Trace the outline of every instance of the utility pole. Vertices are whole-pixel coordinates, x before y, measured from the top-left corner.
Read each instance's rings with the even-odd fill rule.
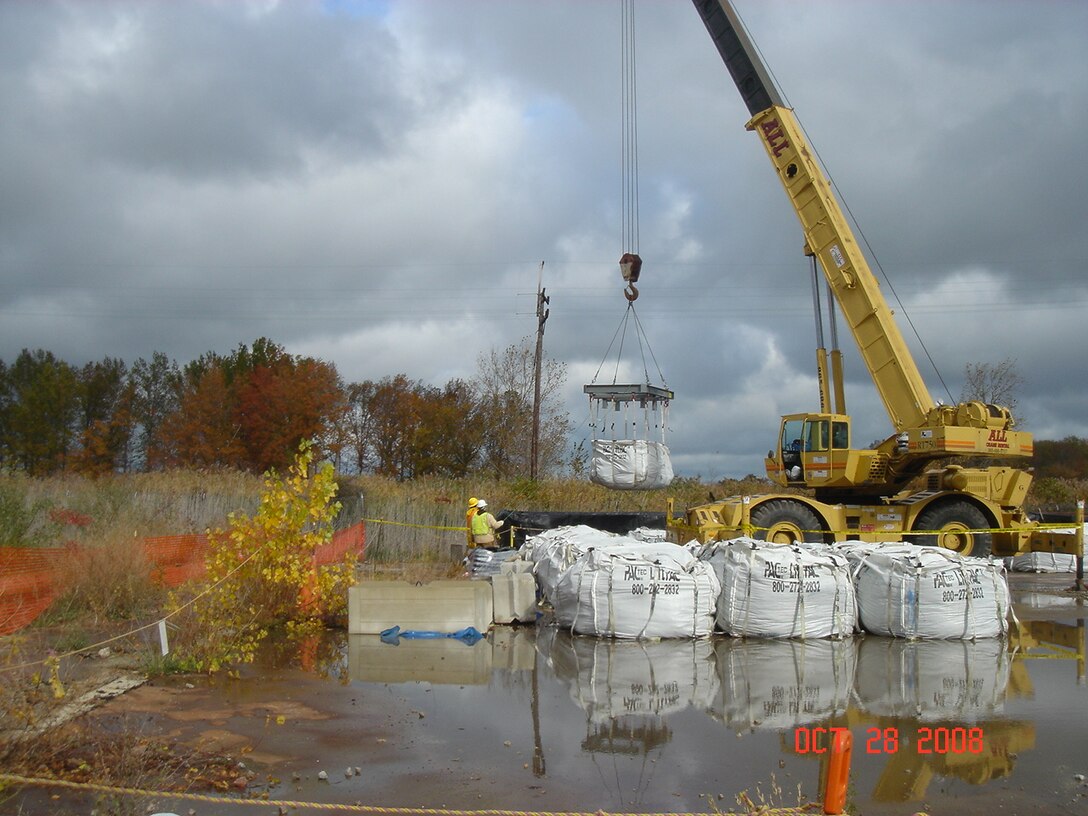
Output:
[[[540,422],[541,380],[543,339],[545,324],[550,312],[545,306],[550,303],[550,298],[545,295],[545,291],[542,287],[542,277],[544,262],[540,264],[538,275],[537,304],[536,312],[538,320],[538,324],[534,364],[534,389],[531,449],[530,478],[536,481],[538,474]]]

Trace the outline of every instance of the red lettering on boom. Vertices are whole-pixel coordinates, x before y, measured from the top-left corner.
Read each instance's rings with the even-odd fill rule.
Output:
[[[780,123],[776,119],[772,119],[761,123],[760,127],[775,158],[780,157],[781,153],[790,146],[782,132]]]

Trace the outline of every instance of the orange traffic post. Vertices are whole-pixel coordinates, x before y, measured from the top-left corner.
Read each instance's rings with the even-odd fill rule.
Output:
[[[823,804],[823,814],[842,814],[844,810],[846,801],[852,748],[852,739],[851,732],[847,729],[836,729],[833,737],[830,760],[828,767]]]

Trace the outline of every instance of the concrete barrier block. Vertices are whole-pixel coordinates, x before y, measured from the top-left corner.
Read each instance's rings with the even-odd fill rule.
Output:
[[[519,572],[515,573],[494,575],[491,579],[494,595],[493,603],[494,609],[494,622],[502,624],[535,621],[537,608],[536,601],[536,583],[531,573]]]
[[[533,562],[520,558],[514,558],[500,564],[499,570],[500,574],[525,573],[532,573],[534,566]]]
[[[420,585],[397,582],[371,581],[358,583],[349,588],[348,603],[348,634],[376,634],[398,625],[403,630],[418,630],[444,632],[454,632],[472,626],[482,633],[487,632],[493,621],[493,589],[487,582],[446,580]]]

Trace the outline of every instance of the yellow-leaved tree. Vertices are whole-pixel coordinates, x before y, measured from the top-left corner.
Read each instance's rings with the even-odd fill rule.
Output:
[[[313,444],[304,440],[286,479],[271,470],[265,475],[260,504],[254,515],[230,514],[227,529],[214,531],[209,537],[206,578],[191,603],[193,615],[191,634],[178,649],[181,663],[195,669],[213,672],[235,664],[251,662],[270,628],[283,626],[289,635],[302,635],[319,630],[327,619],[344,613],[348,586],[353,581],[355,558],[350,552],[342,563],[318,569],[315,565],[315,548],[332,540],[332,523],[341,506],[334,499],[337,488],[331,463],[325,462],[313,469]]]

